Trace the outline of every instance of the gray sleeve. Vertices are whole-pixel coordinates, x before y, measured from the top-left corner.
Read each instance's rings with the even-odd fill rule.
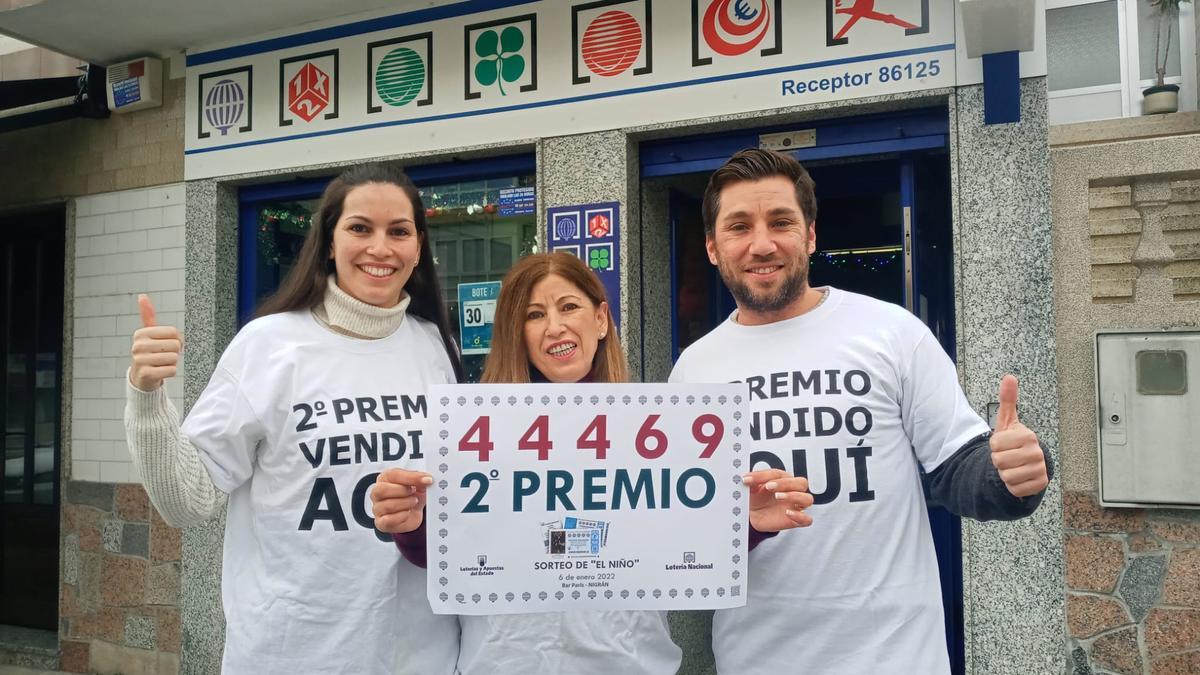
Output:
[[[981,521],[998,520],[1016,520],[1032,514],[1043,498],[1044,492],[1024,498],[1013,496],[1004,484],[991,460],[990,432],[973,438],[925,477],[931,504],[941,506],[958,515]],[[1042,446],[1049,478],[1053,478],[1053,462],[1046,448]]]
[[[154,391],[144,392],[132,386],[126,377],[126,402],[124,421],[128,443],[134,464],[139,471],[151,501],[168,524],[180,528],[196,525],[213,517],[225,502],[227,496],[216,487],[196,449],[181,432],[179,414],[161,386]]]

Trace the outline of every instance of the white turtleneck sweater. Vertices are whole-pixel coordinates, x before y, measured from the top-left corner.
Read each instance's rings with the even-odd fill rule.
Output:
[[[226,675],[313,673],[362,673],[370,675],[451,675],[460,650],[458,617],[433,615],[426,597],[426,574],[397,555],[391,537],[374,530],[369,492],[379,472],[391,467],[422,470],[432,442],[422,442],[428,385],[454,381],[454,374],[436,325],[406,313],[407,301],[387,310],[366,305],[344,294],[331,280],[322,305],[312,310],[273,314],[247,323],[225,350],[206,387],[183,423],[161,388],[151,392],[127,389],[126,426],[129,445],[153,504],[171,525],[188,526],[213,517],[228,500],[222,563],[222,598],[227,627],[222,670]]]
[[[217,488],[201,462],[200,455],[187,438],[180,433],[180,418],[162,386],[149,392],[135,388],[126,376],[127,402],[125,424],[133,461],[141,473],[146,489],[159,513],[168,524],[181,528],[193,526],[209,520],[226,501],[227,495]],[[364,340],[381,339],[394,333],[404,320],[410,299],[407,295],[394,307],[384,308],[363,303],[342,290],[331,275],[328,280],[323,303],[313,308],[312,314],[322,326],[340,334]]]

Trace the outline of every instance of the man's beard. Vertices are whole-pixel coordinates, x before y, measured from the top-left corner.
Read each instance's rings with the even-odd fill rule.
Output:
[[[740,308],[761,314],[777,312],[787,307],[803,295],[808,285],[807,275],[808,267],[803,260],[796,270],[788,275],[778,289],[766,295],[758,295],[736,275],[736,271],[728,267],[724,260],[718,260],[718,271],[723,281]]]

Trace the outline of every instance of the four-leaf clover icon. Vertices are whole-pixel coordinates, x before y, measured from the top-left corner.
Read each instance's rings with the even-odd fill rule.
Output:
[[[482,59],[475,65],[474,74],[476,79],[482,86],[489,86],[497,82],[501,95],[506,95],[503,88],[503,82],[516,82],[525,71],[525,58],[518,53],[524,45],[524,36],[521,30],[514,26],[508,26],[501,31],[499,35],[493,30],[487,30],[481,33],[476,40],[474,47],[476,54]]]
[[[606,248],[595,248],[588,251],[588,263],[590,268],[594,270],[607,270],[610,266],[610,251]]]

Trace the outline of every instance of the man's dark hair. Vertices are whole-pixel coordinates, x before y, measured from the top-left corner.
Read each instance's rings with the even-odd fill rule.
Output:
[[[755,181],[777,176],[786,178],[794,184],[797,201],[808,225],[815,223],[817,212],[814,181],[800,163],[789,154],[754,148],[750,148],[738,152],[711,175],[703,196],[702,215],[706,237],[712,238],[720,206],[720,193],[728,185],[741,182]]]

